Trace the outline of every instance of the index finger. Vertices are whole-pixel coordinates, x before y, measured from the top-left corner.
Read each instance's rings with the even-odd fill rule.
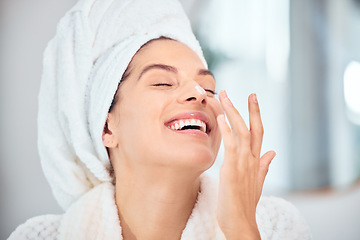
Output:
[[[237,110],[233,105],[230,100],[227,96],[226,92],[222,90],[219,94],[219,98],[230,124],[233,133],[238,136],[242,137],[244,138],[239,141],[243,146],[244,143],[248,145],[249,148],[250,146],[250,142],[246,141],[250,134],[248,129],[243,118],[242,118],[240,114]],[[245,144],[244,147],[246,147]]]

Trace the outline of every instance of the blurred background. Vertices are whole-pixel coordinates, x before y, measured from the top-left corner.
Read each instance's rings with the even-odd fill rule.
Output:
[[[360,239],[360,233],[360,101],[360,0],[350,0],[182,0],[184,7],[192,22],[194,31],[201,43],[210,68],[215,74],[218,90],[225,89],[243,117],[247,119],[247,96],[253,92],[257,93],[261,109],[265,131],[263,151],[274,150],[278,153],[270,168],[264,190],[264,194],[281,196],[290,201],[301,211],[312,229],[314,239]],[[53,0],[0,0],[0,188],[0,239],[6,239],[16,227],[30,217],[43,214],[57,214],[62,212],[53,197],[42,172],[37,151],[37,100],[42,68],[42,53],[48,41],[54,35],[57,22],[76,1],[72,0],[57,1]],[[223,151],[221,147],[218,159],[209,173],[217,177]]]

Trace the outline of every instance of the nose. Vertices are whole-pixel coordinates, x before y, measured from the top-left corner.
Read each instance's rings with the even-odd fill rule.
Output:
[[[179,102],[184,103],[192,103],[197,104],[206,105],[207,101],[207,96],[206,92],[201,86],[196,83],[194,84],[189,84],[185,87],[184,85],[184,89],[179,99]]]

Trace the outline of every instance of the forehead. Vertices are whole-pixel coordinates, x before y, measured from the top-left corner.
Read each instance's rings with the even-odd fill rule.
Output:
[[[197,70],[205,68],[200,58],[194,51],[184,44],[174,40],[164,39],[157,39],[149,42],[138,51],[133,58],[130,64],[132,70],[140,70],[145,67],[152,64],[164,64],[174,66],[180,70]]]

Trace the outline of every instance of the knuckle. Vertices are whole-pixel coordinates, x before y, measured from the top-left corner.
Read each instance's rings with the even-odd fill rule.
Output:
[[[230,141],[225,147],[226,147],[228,151],[235,152],[237,151],[237,145],[234,141]]]
[[[246,131],[246,130],[242,132],[242,136],[246,141],[250,141],[251,137],[251,135],[250,131]]]
[[[239,156],[243,158],[243,159],[247,159],[248,158],[250,154],[250,150],[247,148],[241,148],[241,150],[239,152]]]

